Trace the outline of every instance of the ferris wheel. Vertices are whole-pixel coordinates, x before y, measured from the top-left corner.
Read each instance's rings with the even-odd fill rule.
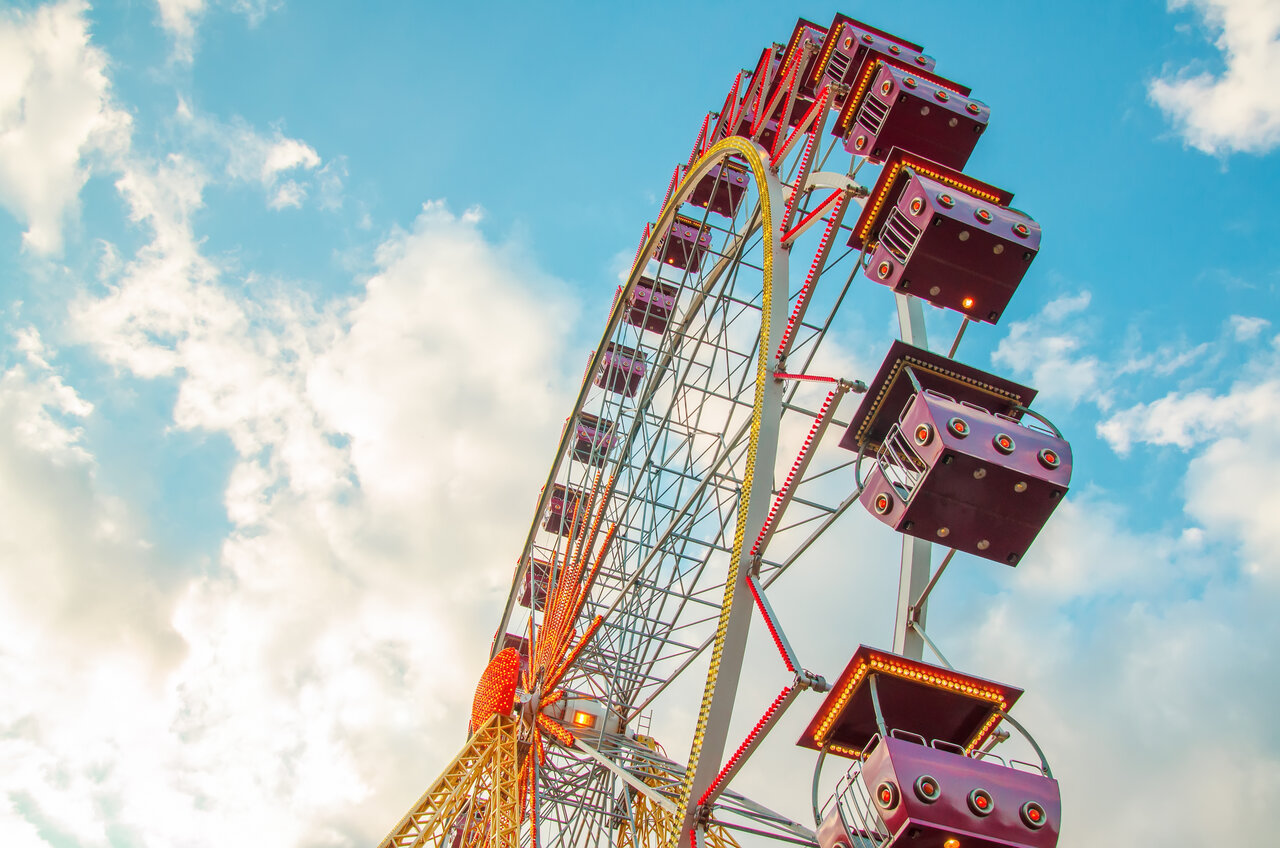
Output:
[[[630,275],[617,294],[557,444],[476,694],[465,746],[383,841],[382,846],[616,846],[790,844],[876,848],[1056,844],[1061,815],[1057,785],[1042,754],[1025,763],[999,757],[993,745],[1022,728],[1008,713],[1021,690],[954,670],[924,628],[926,601],[956,551],[1015,567],[1068,489],[1071,449],[1051,423],[1028,408],[1036,392],[954,358],[969,323],[996,324],[1039,249],[1040,227],[1010,205],[1012,194],[961,172],[987,125],[989,107],[940,74],[921,46],[839,14],[829,27],[799,20],[788,43],[769,45],[695,130],[692,151],[673,173],[657,220],[645,225]],[[904,536],[893,650],[849,644],[849,666],[829,680],[804,665],[785,634],[786,609],[773,609],[768,592],[855,503]],[[777,810],[734,789],[733,780],[780,718],[809,690],[813,718],[798,744],[816,750],[813,810]],[[829,373],[843,364],[828,338],[862,286],[893,288],[901,334],[874,375]],[[759,617],[789,678],[744,740],[728,737],[750,624]],[[696,715],[687,751],[664,748],[651,719],[676,705]],[[935,351],[924,334],[923,302],[962,314],[958,335]],[[850,762],[823,803],[818,796],[822,763],[831,756]]]

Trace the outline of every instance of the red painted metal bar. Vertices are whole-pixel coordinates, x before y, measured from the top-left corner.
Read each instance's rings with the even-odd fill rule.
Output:
[[[662,204],[660,208],[665,210],[672,197],[674,191],[679,182],[681,174],[681,166],[677,165],[674,170],[670,181]]]
[[[700,158],[706,148],[707,132],[709,127],[710,117],[710,112],[704,118],[698,135],[687,163],[687,167],[692,167],[695,161]]]
[[[747,581],[748,585],[757,607],[765,621],[767,628],[777,647],[788,670],[794,674],[797,670],[795,659],[783,639],[778,629],[771,611],[764,601],[760,593],[758,585],[753,577],[748,576]]]
[[[762,739],[764,734],[777,720],[785,709],[794,698],[798,690],[794,684],[783,688],[736,751],[728,760],[698,801],[699,807],[712,802],[718,795]]]
[[[751,555],[755,556],[760,554],[775,531],[783,513],[794,495],[794,488],[807,467],[814,450],[834,412],[834,406],[846,390],[847,384],[842,384],[832,378],[811,378],[820,381],[837,382],[837,387],[828,393],[806,437],[790,470],[771,507],[767,517],[751,549]]]
[[[845,189],[837,189],[813,210],[791,230],[785,232],[782,238],[782,242],[784,247],[791,243],[807,228],[809,224],[824,213],[838,200],[843,197]]]
[[[808,138],[801,156],[797,177],[790,194],[780,222],[780,228],[784,230],[789,228],[797,200],[800,196],[799,190],[802,182],[807,178],[808,168],[818,135],[815,131]]]
[[[740,116],[738,96],[743,72],[739,71],[726,99],[726,108],[722,112],[721,119],[726,129],[725,135],[731,135]],[[719,141],[718,137],[713,141]]]
[[[789,98],[795,85],[794,72],[798,68],[799,52],[793,54],[786,67],[780,69],[779,77],[782,81],[773,97],[765,108],[758,111],[756,120],[751,128],[752,139],[767,122],[767,116],[771,115],[780,99],[785,96]],[[761,98],[768,83],[761,87]],[[781,126],[778,136],[782,135]]]
[[[818,274],[829,256],[833,235],[842,221],[844,212],[847,207],[847,200],[843,199],[832,212],[794,307],[776,353],[775,361],[780,363],[784,362],[794,335],[795,329],[799,324],[807,307],[808,300],[815,286]]]
[[[634,258],[632,269],[633,271],[640,261],[644,247],[649,238],[652,225],[650,222],[646,222],[643,233]]]
[[[799,135],[810,131],[810,127],[818,123],[818,117],[823,114],[829,103],[831,92],[830,85],[823,88],[818,97],[802,119],[792,131],[783,144],[771,157],[770,165],[776,167],[779,163],[790,151]],[[819,130],[815,127],[809,141],[810,148],[819,134]]]
[[[773,377],[778,380],[784,380],[788,379],[800,381],[832,383],[838,383],[839,379],[834,377],[819,375],[796,374],[781,372],[774,372]]]
[[[754,92],[754,108],[756,112],[756,120],[749,129],[750,136],[754,136],[760,121],[762,101],[767,83],[768,71],[768,62],[763,62],[759,68],[760,73],[753,77],[752,82],[744,101],[749,100]]]

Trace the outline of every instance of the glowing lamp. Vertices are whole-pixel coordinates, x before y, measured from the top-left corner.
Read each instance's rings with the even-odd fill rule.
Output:
[[[993,812],[994,808],[994,800],[989,792],[983,789],[978,788],[971,791],[968,796],[968,804],[972,812],[976,815],[984,817]]]
[[[597,717],[592,713],[580,710],[575,710],[572,719],[572,724],[577,727],[585,729],[589,729],[594,727],[596,723]]]
[[[495,714],[509,714],[514,706],[517,684],[520,672],[521,657],[518,649],[509,646],[493,657],[483,673],[474,693],[471,720],[471,731],[479,729]]]
[[[945,840],[943,844],[943,848],[960,848],[961,842],[957,839],[953,837]]]
[[[970,297],[967,297],[962,300],[962,305],[966,310],[970,309],[974,306],[975,302],[974,298]]]
[[[1033,830],[1037,830],[1043,827],[1047,821],[1047,815],[1043,807],[1035,801],[1028,801],[1022,807],[1020,811],[1020,817],[1025,825]]]

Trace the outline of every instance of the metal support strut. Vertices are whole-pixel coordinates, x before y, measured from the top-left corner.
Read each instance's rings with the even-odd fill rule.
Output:
[[[893,646],[894,652],[911,659],[923,659],[925,644],[912,623],[924,626],[927,608],[924,597],[931,570],[931,543],[905,534],[903,538],[899,588]],[[895,294],[901,338],[908,343],[925,349],[928,345],[923,311],[920,299],[909,295]]]

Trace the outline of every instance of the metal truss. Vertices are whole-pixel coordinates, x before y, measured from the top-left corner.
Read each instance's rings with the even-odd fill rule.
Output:
[[[843,430],[841,403],[867,387],[851,375],[825,372],[836,317],[854,310],[849,291],[867,256],[845,246],[866,190],[854,180],[867,160],[838,153],[840,139],[823,140],[831,108],[849,88],[834,84],[798,97],[797,74],[813,55],[811,43],[782,66],[768,50],[754,73],[738,74],[723,110],[704,121],[687,164],[676,167],[657,221],[646,226],[629,278],[619,289],[561,435],[526,538],[492,652],[518,644],[524,661],[515,717],[489,721],[382,845],[387,848],[423,845],[654,848],[758,844],[760,840],[817,847],[813,830],[736,791],[731,783],[790,705],[806,690],[826,691],[827,682],[802,664],[766,594],[769,587],[802,560],[858,498],[860,456],[830,449],[826,435]],[[775,666],[746,661],[747,627],[757,614],[766,626],[790,679],[747,736],[731,751],[728,730],[742,671]],[[942,656],[924,631],[927,598],[950,557],[931,576],[929,543],[905,536],[894,651],[919,658],[925,644]],[[671,759],[650,734],[651,719],[678,704],[687,712],[698,681],[703,692],[686,759]],[[896,294],[902,339],[927,347],[920,300]],[[751,175],[740,199],[713,173],[733,162]],[[604,428],[604,441],[578,445],[578,421]],[[678,217],[710,243],[680,243],[672,227]],[[761,144],[770,115],[778,118],[775,138]],[[516,605],[538,574],[529,610]],[[673,298],[674,308],[657,307],[657,291]],[[713,185],[705,207],[690,201]]]
[[[765,243],[760,186],[753,184],[732,220],[672,201],[715,235],[698,272],[649,259],[646,245],[618,298],[625,298],[643,272],[675,289],[678,307],[664,334],[625,322],[618,302],[591,361],[533,521],[500,631],[528,634],[536,643],[544,614],[520,611],[513,603],[532,560],[552,563],[551,584],[586,543],[542,527],[555,485],[588,493],[601,525],[615,529],[575,628],[581,633],[597,615],[603,622],[558,685],[569,693],[592,697],[631,726],[648,711],[661,709],[661,699],[713,641],[721,614],[743,486],[755,457],[751,426],[757,387],[757,353],[766,321],[761,309]],[[858,257],[839,247],[845,212],[858,204],[857,187],[845,177],[846,189],[833,204],[829,192],[806,192],[802,184],[812,178],[816,141],[778,163],[782,190],[796,200],[786,217],[793,222],[813,220],[774,261],[788,264],[804,284],[782,302],[787,319],[768,339],[782,392],[774,410],[764,477],[768,523],[750,531],[757,576],[765,587],[780,576],[848,507],[851,474],[834,474],[848,464],[845,456],[816,453],[817,442],[836,418],[839,400],[855,383],[809,372],[858,269]],[[576,750],[552,746],[548,766],[539,770],[539,845],[598,845],[618,839],[619,814],[641,804],[652,822],[656,802],[640,793],[640,802],[620,801],[638,793],[609,768]],[[633,397],[593,385],[610,344],[641,352],[647,371]],[[768,824],[785,818],[770,813],[761,820],[751,802],[726,794],[714,826],[727,835],[735,826],[790,842],[806,836]],[[582,461],[573,451],[573,425],[582,412],[613,423],[620,438],[603,465]],[[646,759],[636,746],[593,738],[597,751],[623,769],[643,775]],[[678,804],[679,786],[663,789]],[[739,659],[728,672],[736,686]]]

